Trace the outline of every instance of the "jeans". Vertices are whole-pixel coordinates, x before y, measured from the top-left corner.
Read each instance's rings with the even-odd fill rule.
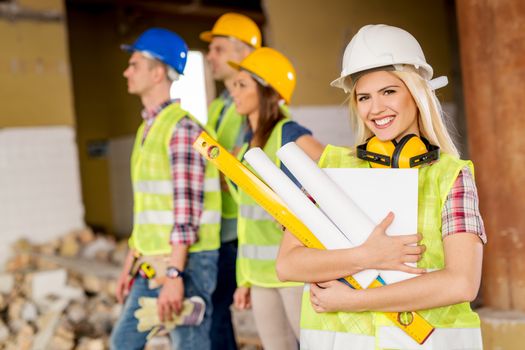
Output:
[[[198,296],[202,297],[206,304],[205,314],[202,323],[198,326],[179,326],[170,332],[173,350],[209,350],[211,346],[209,334],[210,333],[212,309],[211,296],[215,288],[217,275],[218,250],[187,254],[188,258],[184,278],[184,297]],[[137,275],[126,301],[120,318],[113,329],[110,340],[110,348],[116,350],[123,350],[144,349],[148,332],[140,332],[136,329],[138,322],[133,313],[139,308],[138,301],[140,297],[158,297],[161,288],[149,289],[147,279]]]
[[[218,272],[218,280],[220,277],[220,284],[218,281],[216,289],[212,296],[213,308],[211,332],[211,338],[212,350],[236,350],[237,348],[232,321],[230,306],[233,304],[233,297],[236,287],[236,267],[237,245],[237,240],[222,243],[219,253]]]

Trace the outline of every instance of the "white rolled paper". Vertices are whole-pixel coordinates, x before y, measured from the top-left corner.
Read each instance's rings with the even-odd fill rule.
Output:
[[[289,208],[305,225],[327,249],[339,249],[350,248],[355,246],[330,220],[315,204],[310,201],[307,197],[267,156],[261,148],[253,148],[244,155],[244,159],[251,165],[258,174],[274,191],[285,203]],[[364,288],[368,287],[378,274],[378,270],[365,270],[353,275],[354,279]]]
[[[318,167],[316,163],[309,158],[304,151],[297,146],[293,141],[278,149],[277,155],[280,159],[306,190],[315,200],[323,211],[330,219],[352,243],[357,246],[365,242],[368,237],[375,227],[373,222],[345,193],[323,170]]]

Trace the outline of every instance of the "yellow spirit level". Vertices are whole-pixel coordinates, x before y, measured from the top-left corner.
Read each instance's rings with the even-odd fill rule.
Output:
[[[202,132],[192,146],[213,164],[226,176],[246,192],[262,207],[307,247],[318,249],[326,249],[310,230],[291,212],[277,195],[269,187],[210,136],[206,132]],[[415,312],[385,312],[384,314],[394,323],[417,342],[422,345],[433,331],[433,326]],[[351,275],[344,279],[355,289],[363,289]],[[375,280],[369,287],[374,288],[383,286],[379,280]]]

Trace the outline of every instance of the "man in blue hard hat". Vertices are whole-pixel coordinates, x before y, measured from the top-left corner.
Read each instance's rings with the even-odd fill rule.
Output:
[[[139,297],[157,297],[157,311],[160,321],[169,321],[181,313],[184,298],[199,296],[204,300],[206,306],[203,321],[198,325],[179,325],[169,333],[174,349],[210,349],[211,298],[216,282],[221,210],[219,176],[215,167],[207,165],[199,153],[192,148],[192,143],[203,129],[192,115],[181,108],[180,99],[170,97],[170,87],[184,71],[188,49],[183,39],[173,32],[158,27],[146,31],[131,45],[123,45],[122,49],[131,53],[128,66],[123,75],[127,80],[129,93],[139,96],[143,106],[142,115],[143,121],[137,132],[131,160],[131,169],[134,198],[134,222],[129,244],[130,249],[117,284],[116,296],[119,302],[125,302],[121,316],[114,328],[111,337],[111,348],[116,349],[143,349],[146,342],[147,332],[137,331],[138,321],[134,314],[139,308]]]

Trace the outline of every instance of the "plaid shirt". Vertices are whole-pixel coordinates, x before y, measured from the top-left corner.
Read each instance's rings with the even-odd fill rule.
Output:
[[[464,168],[459,174],[446,200],[442,213],[442,234],[444,239],[448,235],[467,232],[477,234],[484,244],[487,242],[487,239],[482,218],[479,211],[479,203],[476,186],[472,174],[468,168]]]
[[[169,146],[172,172],[174,195],[174,224],[171,235],[171,243],[190,245],[197,241],[200,218],[203,210],[204,186],[204,178],[205,168],[204,161],[200,154],[192,148],[193,141],[197,138],[202,131],[202,128],[190,118],[186,117],[179,121],[173,133]],[[178,103],[181,101],[173,100],[164,103],[153,110],[142,110],[142,116],[146,123],[142,141],[143,143],[156,117],[164,108],[172,103]]]

